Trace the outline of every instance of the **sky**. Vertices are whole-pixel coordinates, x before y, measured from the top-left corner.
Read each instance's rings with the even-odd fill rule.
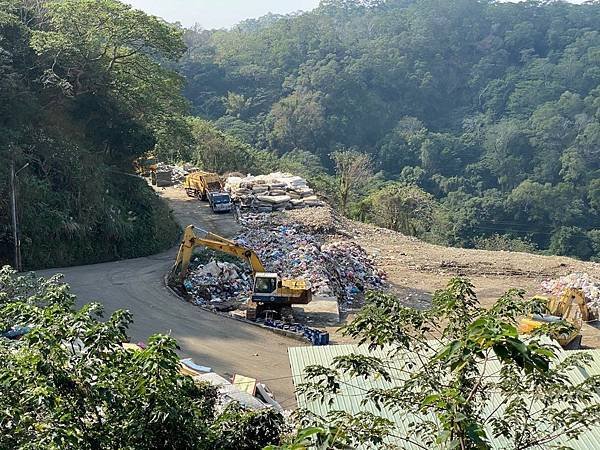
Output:
[[[136,8],[157,16],[161,17],[170,22],[179,22],[188,28],[198,23],[204,29],[222,28],[228,28],[246,19],[255,18],[271,13],[284,14],[301,10],[308,11],[318,6],[320,0],[123,0]],[[569,0],[573,3],[581,3],[585,0]]]
[[[283,14],[301,10],[305,11],[310,10],[318,6],[319,0],[124,0],[134,7],[154,15],[159,16],[170,22],[178,22],[187,27],[197,24],[206,29],[219,28],[228,28],[245,19],[261,17],[269,12]]]

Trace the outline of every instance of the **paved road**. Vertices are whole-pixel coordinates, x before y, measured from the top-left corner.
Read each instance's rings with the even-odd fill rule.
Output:
[[[266,383],[284,407],[295,407],[295,402],[287,353],[287,347],[302,345],[298,341],[280,336],[257,327],[209,313],[177,298],[164,286],[163,277],[172,264],[177,249],[171,250],[154,256],[101,264],[46,270],[37,273],[45,276],[55,273],[62,273],[81,304],[94,300],[104,304],[108,313],[121,308],[130,310],[135,318],[129,333],[134,341],[145,340],[154,332],[169,333],[179,342],[182,356],[192,357],[196,363],[212,367],[214,371],[224,376],[229,376],[238,373],[254,377]],[[204,205],[186,197],[172,187],[161,191],[161,195],[168,199],[181,225],[192,223],[223,235],[235,234],[237,225],[230,216],[216,216]]]

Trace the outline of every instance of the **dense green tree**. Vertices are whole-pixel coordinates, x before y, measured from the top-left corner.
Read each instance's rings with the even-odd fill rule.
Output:
[[[546,339],[567,325],[560,323],[546,326],[528,340],[518,336],[517,321],[522,314],[543,310],[544,305],[536,300],[524,300],[522,291],[510,290],[488,309],[480,305],[471,284],[465,279],[453,278],[446,288],[435,292],[432,309],[423,310],[401,307],[394,296],[378,293],[369,294],[367,304],[352,323],[345,327],[345,332],[367,346],[371,351],[335,357],[331,366],[310,366],[305,368],[306,382],[300,385],[299,392],[310,400],[328,402],[346,395],[346,386],[364,379],[381,381],[361,393],[363,405],[372,412],[338,411],[334,405],[325,417],[315,416],[306,411],[302,418],[307,427],[294,442],[278,448],[287,450],[313,447],[330,449],[363,448],[391,448],[490,449],[493,441],[511,449],[564,447],[600,422],[600,411],[596,403],[600,376],[592,376],[579,381],[567,376],[572,370],[585,369],[590,360],[582,354],[559,356],[557,346]],[[402,426],[396,426],[377,412],[396,413],[404,422]]]
[[[177,237],[178,228],[167,208],[143,181],[131,176],[131,160],[155,146],[171,146],[185,103],[179,92],[182,86],[181,78],[164,64],[180,56],[184,49],[180,30],[115,0],[93,1],[84,0],[42,1],[2,0],[0,10],[1,112],[0,181],[0,261],[12,259],[12,236],[9,229],[7,170],[12,160],[18,168],[30,163],[20,174],[17,187],[23,256],[26,267],[57,266],[144,255],[161,250],[173,244]]]
[[[362,220],[412,236],[422,236],[431,229],[432,222],[436,214],[435,210],[437,206],[433,196],[417,186],[394,183],[372,193],[361,202],[361,206]]]
[[[548,250],[551,236],[562,226],[580,226],[584,231],[597,228],[600,218],[595,204],[594,181],[599,178],[600,94],[599,50],[600,6],[594,2],[578,5],[562,2],[531,1],[518,3],[459,0],[373,1],[323,1],[313,12],[284,16],[271,16],[238,25],[232,31],[191,31],[186,39],[193,45],[180,66],[188,81],[189,98],[206,118],[215,119],[219,127],[256,147],[283,152],[298,148],[317,155],[327,170],[335,169],[326,156],[334,149],[355,147],[372,156],[374,167],[389,180],[416,183],[446,205],[446,218],[461,216],[464,201],[498,191],[501,214],[493,227],[476,219],[457,234],[453,221],[442,221],[429,236],[440,243],[474,245],[493,234],[504,233],[509,238],[533,239],[538,247]],[[525,193],[541,208],[533,219],[517,207],[525,205]],[[569,212],[564,220],[550,210],[558,205]],[[221,109],[205,107],[223,99],[227,99]],[[205,91],[209,98],[197,96]]]
[[[331,158],[335,166],[337,189],[341,209],[345,212],[347,208],[351,196],[360,194],[357,191],[365,187],[372,177],[372,160],[368,155],[354,150],[347,150],[341,149],[331,153]]]
[[[177,343],[168,336],[152,335],[144,348],[136,351],[123,348],[122,343],[128,341],[127,330],[132,318],[130,312],[118,310],[105,320],[101,305],[94,303],[75,309],[75,297],[57,275],[48,279],[36,278],[33,274],[19,275],[7,266],[0,270],[0,330],[21,330],[26,333],[18,340],[12,340],[0,334],[0,356],[3,362],[0,372],[0,448],[80,449],[212,449],[239,448],[257,450],[268,444],[277,444],[283,428],[283,417],[272,410],[249,412],[233,404],[220,413],[217,411],[218,397],[216,389],[207,383],[198,383],[179,373],[179,359],[176,353]]]

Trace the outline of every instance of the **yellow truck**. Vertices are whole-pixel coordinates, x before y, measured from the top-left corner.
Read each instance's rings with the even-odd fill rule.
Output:
[[[187,195],[191,197],[195,197],[199,199],[208,201],[213,212],[227,212],[231,211],[233,204],[230,195],[225,190],[221,177],[215,173],[200,171],[190,173],[186,176],[183,185]]]

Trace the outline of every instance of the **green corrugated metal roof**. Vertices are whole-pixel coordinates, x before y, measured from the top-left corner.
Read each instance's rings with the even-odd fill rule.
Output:
[[[375,380],[369,379],[347,377],[341,379],[340,393],[334,398],[332,404],[309,399],[304,395],[297,394],[297,401],[300,408],[306,409],[319,416],[324,416],[331,411],[343,411],[353,414],[363,411],[372,413],[390,420],[395,424],[400,435],[407,435],[408,425],[412,417],[378,409],[369,401],[364,405],[360,404],[369,389],[373,388],[377,389],[394,387],[393,379],[402,378],[402,371],[392,371],[392,382],[388,382],[380,378]],[[369,351],[368,346],[344,345],[332,345],[319,347],[297,347],[288,349],[293,379],[295,385],[305,382],[304,368],[311,365],[332,366],[335,357],[355,353],[374,356],[389,361],[389,354],[384,350]],[[570,372],[569,376],[575,382],[580,382],[591,375],[600,375],[600,349],[598,350],[581,350],[592,357],[588,368]],[[600,449],[600,427],[595,427],[581,435],[579,439],[567,444],[577,450]],[[398,439],[395,443],[405,449],[418,449],[419,447]],[[487,409],[491,412],[501,401],[499,396],[494,396]],[[492,443],[493,447],[504,447],[508,442],[500,438]],[[488,367],[493,373],[498,371],[500,366],[495,363],[496,367]],[[389,363],[389,367],[394,367],[393,363]],[[563,351],[563,356],[568,353]]]

